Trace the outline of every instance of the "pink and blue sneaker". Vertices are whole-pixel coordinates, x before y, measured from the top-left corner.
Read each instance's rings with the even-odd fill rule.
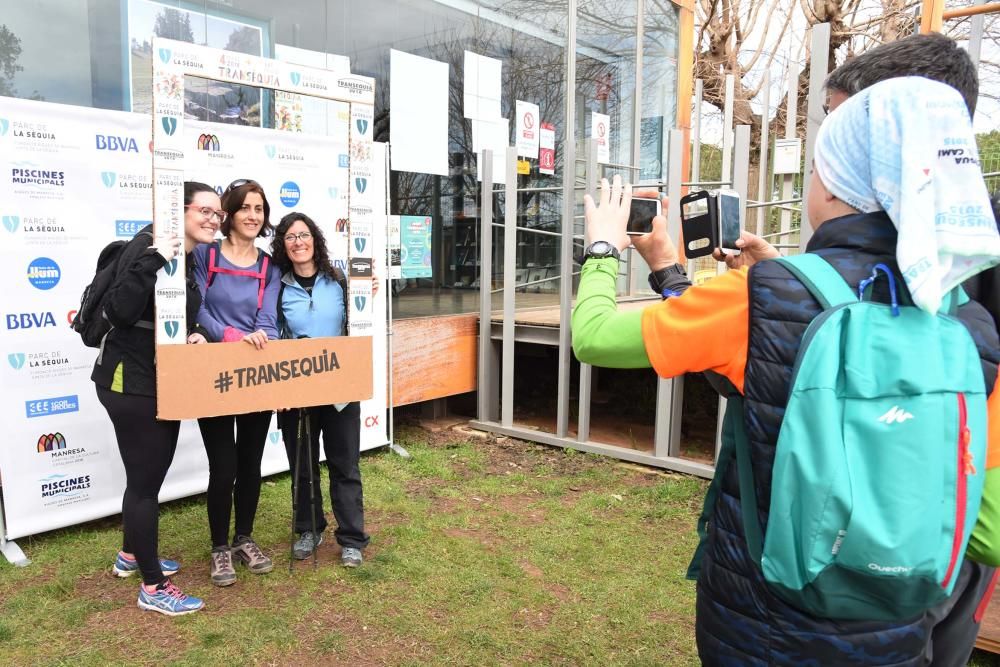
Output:
[[[127,557],[119,550],[116,560],[112,569],[112,574],[117,577],[126,578],[140,571],[136,559]],[[161,558],[159,562],[164,576],[171,576],[177,573],[181,567],[178,562],[168,559]]]
[[[204,608],[204,601],[199,598],[186,595],[168,579],[157,586],[155,592],[149,593],[144,586],[140,585],[137,606],[143,610],[155,611],[170,616],[183,615],[196,612]]]

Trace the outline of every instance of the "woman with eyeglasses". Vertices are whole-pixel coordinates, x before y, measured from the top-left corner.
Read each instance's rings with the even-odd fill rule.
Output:
[[[204,608],[203,600],[183,593],[168,579],[180,569],[178,562],[158,557],[158,494],[175,453],[180,421],[161,421],[156,418],[156,384],[154,360],[154,296],[157,272],[174,259],[180,250],[182,239],[176,237],[154,242],[151,225],[143,229],[120,252],[118,273],[101,302],[105,314],[112,325],[92,374],[98,397],[112,421],[126,475],[126,486],[122,503],[123,545],[112,568],[114,576],[127,577],[139,572],[142,578],[138,598],[138,607],[172,616],[191,613]],[[196,324],[202,295],[193,279],[195,261],[192,252],[199,243],[210,243],[226,214],[221,209],[219,197],[211,187],[203,183],[185,182],[184,187],[185,213],[183,247],[188,256],[186,265],[188,274],[186,300],[189,343],[204,343],[206,332]]]
[[[310,465],[312,479],[319,479],[319,439],[322,432],[330,480],[330,494],[337,526],[335,537],[341,548],[341,563],[346,567],[359,567],[362,563],[362,551],[370,540],[365,532],[362,485],[360,470],[360,402],[349,402],[279,412],[279,420],[291,469],[295,471],[295,453],[299,418],[310,419],[311,441],[306,465],[300,465],[296,485],[298,492],[295,526],[299,536],[292,548],[295,559],[307,559],[320,544],[327,524],[323,511],[322,492],[316,487],[315,506],[310,500]],[[274,261],[282,273],[278,315],[282,338],[327,337],[346,335],[348,286],[344,273],[332,265],[323,233],[311,218],[301,213],[293,212],[282,219],[276,230],[271,249]],[[373,294],[377,289],[377,280],[373,278]]]
[[[269,340],[278,338],[276,308],[281,276],[268,254],[254,246],[256,239],[267,235],[272,229],[269,219],[270,208],[263,190],[256,181],[242,179],[233,182],[223,194],[221,203],[228,216],[220,228],[224,239],[196,248],[197,265],[196,278],[203,296],[198,322],[207,330],[209,342],[233,342],[263,349]],[[251,573],[264,574],[273,570],[273,564],[251,537],[260,494],[262,459],[272,412],[263,412],[202,418],[198,420],[209,462],[207,505],[212,544],[211,581],[218,586],[228,586],[236,582],[233,559],[246,563]],[[235,512],[234,536],[230,543],[230,519]]]

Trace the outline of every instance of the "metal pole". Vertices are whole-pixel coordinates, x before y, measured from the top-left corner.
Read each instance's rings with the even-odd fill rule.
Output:
[[[579,372],[577,441],[584,442],[589,441],[591,397],[592,390],[593,368],[590,364],[581,362]],[[597,198],[598,176],[603,174],[603,169],[597,160],[598,147],[596,139],[588,139],[585,150],[586,163],[586,192]],[[592,240],[602,240],[585,238],[584,243],[589,244]]]
[[[797,110],[798,88],[798,66],[789,60],[789,71],[785,131],[783,136],[787,139],[795,139],[797,135]],[[787,200],[793,198],[795,174],[785,174],[782,178],[782,200]],[[782,210],[780,221],[780,232],[787,235],[791,228],[791,211]]]
[[[388,441],[390,450],[405,459],[411,458],[409,452],[403,447],[394,441],[394,386],[393,375],[394,371],[393,358],[393,342],[394,338],[392,292],[392,280],[390,276],[392,261],[390,245],[391,237],[389,231],[391,227],[390,222],[391,208],[390,204],[389,171],[391,145],[387,144],[386,149],[385,171],[386,195],[385,207],[386,217],[385,276],[381,282],[385,289],[387,308],[387,355]]]
[[[721,178],[726,179],[731,179],[733,140],[733,127],[735,84],[735,76],[727,73],[725,81],[724,116]]]
[[[690,180],[696,182],[700,180],[701,128],[701,111],[703,95],[703,87],[704,83],[702,79],[695,80],[695,87],[693,117],[693,123],[691,135],[691,143],[692,147]]]
[[[975,14],[970,20],[970,26],[968,50],[970,58],[978,70],[980,60],[982,39],[984,31],[985,17],[983,14]],[[976,7],[983,5],[986,0],[974,0],[971,6]]]
[[[810,74],[807,109],[805,158],[802,201],[807,202],[813,168],[812,163],[815,141],[824,115],[823,111],[824,95],[823,85],[828,72],[828,55],[831,29],[828,23],[813,25],[810,55]],[[807,205],[803,205],[801,214],[800,249],[804,252],[813,230],[808,221]]]
[[[517,156],[516,147],[507,146],[507,155],[504,233],[502,356],[501,389],[501,421],[503,426],[510,428],[513,424],[514,400],[515,318],[516,251],[517,247]]]
[[[575,132],[576,26],[577,0],[567,0],[566,54],[565,77],[565,130],[563,170],[563,211],[562,228],[563,234],[560,251],[560,321],[558,365],[557,413],[556,436],[565,438],[568,434],[571,355],[571,337],[570,326],[573,289],[572,270],[574,235],[576,157]]]
[[[770,70],[764,73],[763,92],[763,104],[761,129],[760,153],[758,166],[759,172],[757,197],[762,202],[771,201],[772,195],[768,176],[769,172],[768,157],[769,135],[770,99]],[[757,213],[756,232],[758,236],[763,235],[765,221],[771,210],[766,206],[759,209]]]
[[[482,176],[481,193],[480,275],[480,309],[478,383],[478,417],[480,421],[492,421],[496,419],[492,399],[494,392],[493,385],[491,348],[493,344],[490,334],[491,323],[492,249],[492,186],[493,152],[485,148],[480,155]]]

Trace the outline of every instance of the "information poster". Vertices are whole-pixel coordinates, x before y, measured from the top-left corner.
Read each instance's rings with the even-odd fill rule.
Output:
[[[432,218],[427,216],[399,216],[399,222],[401,238],[400,249],[401,272],[403,278],[427,278],[432,277]]]

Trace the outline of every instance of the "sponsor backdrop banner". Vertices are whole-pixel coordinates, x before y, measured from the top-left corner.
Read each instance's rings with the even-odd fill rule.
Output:
[[[84,288],[92,277],[99,251],[110,241],[129,238],[152,220],[150,116],[2,97],[0,105],[0,279],[6,287],[0,332],[0,415],[8,431],[0,455],[7,537],[12,539],[119,513],[125,480],[110,419],[98,401],[90,375],[97,351],[86,347],[68,326]],[[185,177],[224,188],[232,179],[250,177],[262,183],[272,206],[272,223],[294,209],[312,216],[328,234],[332,253],[348,274],[347,172],[343,165],[348,119],[344,113],[338,135],[323,137],[191,121],[184,123]],[[384,289],[373,299],[352,279],[352,333],[373,336],[373,399],[362,403],[362,449],[386,445],[386,331]],[[207,462],[196,423],[183,422],[176,455],[161,492],[163,501],[203,492],[207,486]],[[376,275],[386,277],[385,145],[369,144],[373,153],[364,234]],[[280,433],[272,424],[262,470],[267,475],[288,469]],[[363,304],[360,331],[353,325],[359,297],[368,297]]]

